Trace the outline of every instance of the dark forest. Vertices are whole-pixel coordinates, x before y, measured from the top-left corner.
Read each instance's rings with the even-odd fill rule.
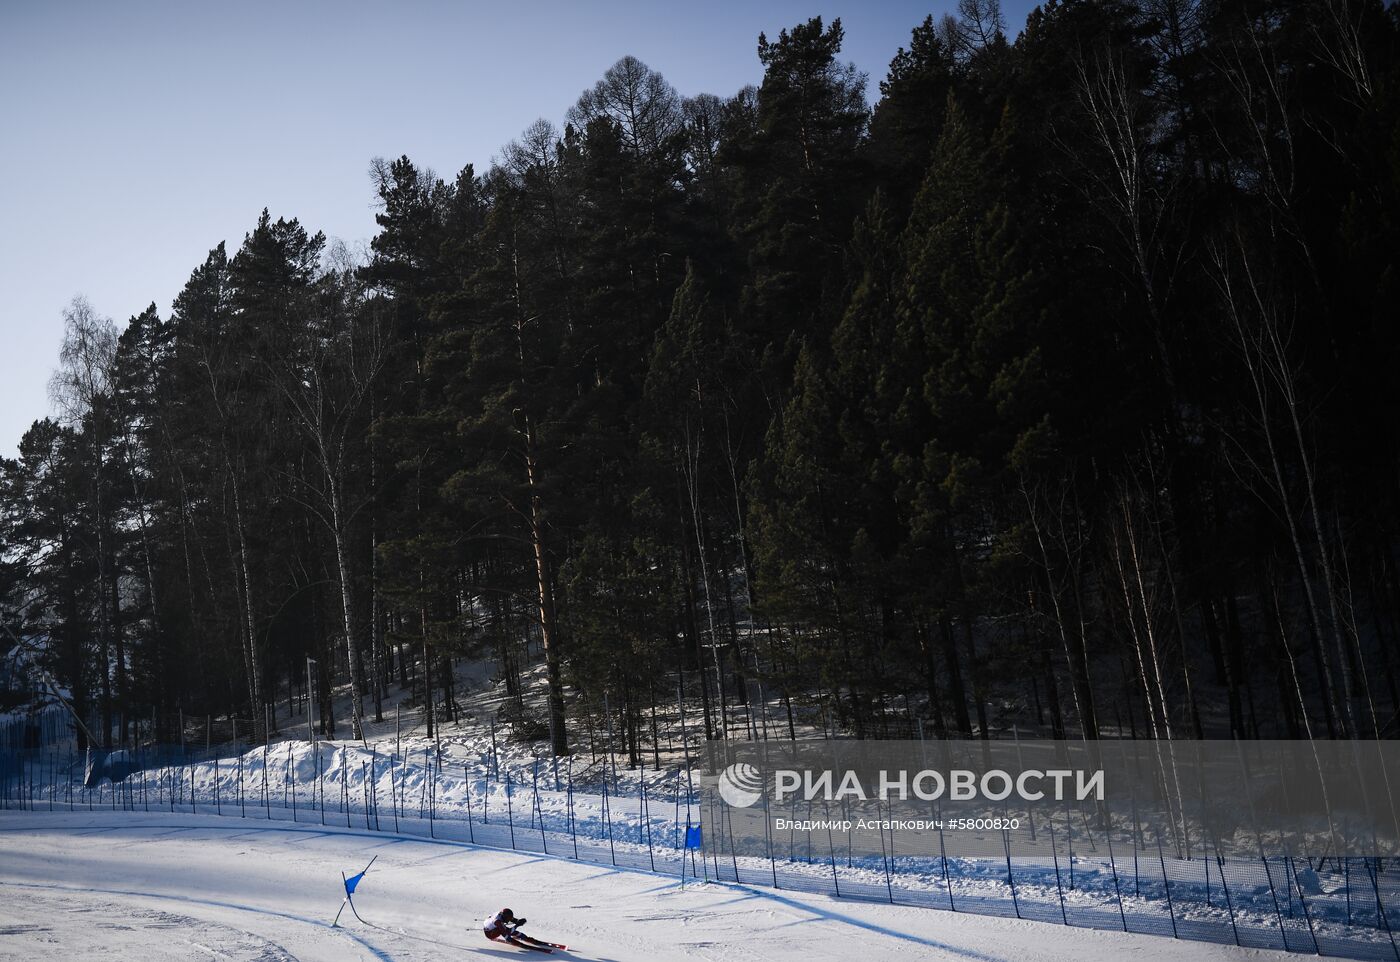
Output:
[[[656,705],[674,705],[679,682],[702,709],[693,722],[713,738],[979,736],[1281,738],[1395,737],[1400,701],[1400,298],[1400,14],[1375,0],[1070,0],[1045,3],[1012,38],[992,3],[964,0],[959,15],[917,23],[876,91],[842,57],[843,25],[815,19],[756,40],[763,82],[730,95],[681,96],[654,66],[624,56],[555,123],[536,121],[488,166],[441,177],[407,157],[369,162],[379,231],[359,254],[284,213],[264,211],[242,241],[201,255],[167,317],[152,307],[118,327],[79,297],[68,310],[51,417],[35,423],[0,470],[0,651],[42,670],[112,746],[153,735],[181,713],[263,720],[316,660],[325,734],[335,736],[331,694],[350,695],[354,738],[394,685],[412,688],[430,723],[456,720],[455,662],[490,658],[512,697],[500,720],[516,735],[568,753],[584,717],[606,709],[631,757],[656,748]],[[0,711],[33,696],[10,688]]]

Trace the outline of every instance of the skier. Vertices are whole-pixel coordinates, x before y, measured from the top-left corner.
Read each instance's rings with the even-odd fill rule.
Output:
[[[518,947],[549,953],[554,949],[567,949],[566,945],[539,940],[518,931],[528,921],[522,917],[516,917],[510,908],[503,908],[499,913],[483,922],[484,936],[493,941],[504,941]]]

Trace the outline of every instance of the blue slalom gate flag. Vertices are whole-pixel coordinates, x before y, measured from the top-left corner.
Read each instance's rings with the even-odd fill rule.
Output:
[[[357,885],[364,876],[365,872],[363,871],[343,881],[347,896],[353,895]]]
[[[363,923],[364,920],[359,917],[353,902],[352,896],[357,886],[378,858],[376,854],[363,871],[347,879],[342,871],[341,875],[345,892],[345,896],[332,924],[332,927],[337,927],[340,916],[348,903],[355,917]]]
[[[687,824],[685,828],[684,845],[681,858],[681,888],[684,889],[686,873],[686,851],[702,849],[702,827],[698,825],[692,826],[687,818]],[[696,871],[694,864],[694,856],[690,856],[692,864],[692,872]],[[702,852],[702,861],[704,856]]]

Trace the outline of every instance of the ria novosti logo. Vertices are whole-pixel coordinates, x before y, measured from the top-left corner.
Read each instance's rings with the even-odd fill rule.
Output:
[[[746,763],[736,763],[726,768],[718,778],[718,790],[723,800],[732,807],[746,808],[755,804],[763,796],[763,779],[758,769]]]
[[[780,804],[794,797],[809,802],[819,800],[830,802],[908,799],[1000,802],[1013,796],[1029,803],[1046,799],[1084,801],[1105,799],[1105,772],[1101,769],[1029,769],[1016,772],[996,769],[981,772],[963,769],[944,771],[926,769],[915,772],[881,769],[871,782],[863,782],[855,771],[823,771],[775,769],[773,799]],[[718,778],[719,795],[730,806],[747,809],[759,801],[765,794],[765,776],[752,764],[736,763],[727,767]]]

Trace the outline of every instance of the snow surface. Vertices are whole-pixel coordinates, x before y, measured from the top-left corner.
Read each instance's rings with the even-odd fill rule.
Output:
[[[166,812],[10,812],[0,813],[0,960],[230,960],[236,962],[383,960],[402,962],[472,958],[536,958],[540,955],[485,941],[479,921],[506,905],[530,919],[527,932],[574,946],[559,957],[627,962],[634,960],[969,959],[987,962],[1244,959],[1286,959],[1284,953],[891,905],[869,904],[726,884],[688,883],[683,891],[673,876],[381,832]],[[338,929],[329,927],[342,898],[340,873],[353,874],[379,856],[356,894],[360,923],[346,912]]]
[[[115,786],[100,778],[93,789],[81,790],[81,763],[60,757],[30,769],[34,807],[189,811],[385,830],[574,857],[598,863],[677,874],[684,826],[708,820],[681,771],[612,769],[607,755],[570,757],[559,763],[532,755],[526,747],[458,733],[435,743],[418,734],[371,743],[286,741],[196,763],[142,768]],[[1316,868],[1275,858],[1268,868],[1251,859],[1184,859],[1149,851],[1134,855],[1119,849],[1116,868],[1104,840],[1060,824],[1057,863],[1046,850],[1014,857],[1015,893],[1008,884],[1007,862],[1000,858],[944,860],[910,855],[840,857],[840,844],[801,831],[775,834],[773,863],[762,850],[728,852],[710,853],[710,865],[691,863],[694,874],[789,890],[831,893],[838,874],[841,896],[976,913],[1154,934],[1257,947],[1312,951],[1315,937],[1324,954],[1387,960],[1400,959],[1368,893],[1367,877],[1325,861]],[[1380,876],[1376,889],[1393,908],[1400,878],[1393,868]]]

